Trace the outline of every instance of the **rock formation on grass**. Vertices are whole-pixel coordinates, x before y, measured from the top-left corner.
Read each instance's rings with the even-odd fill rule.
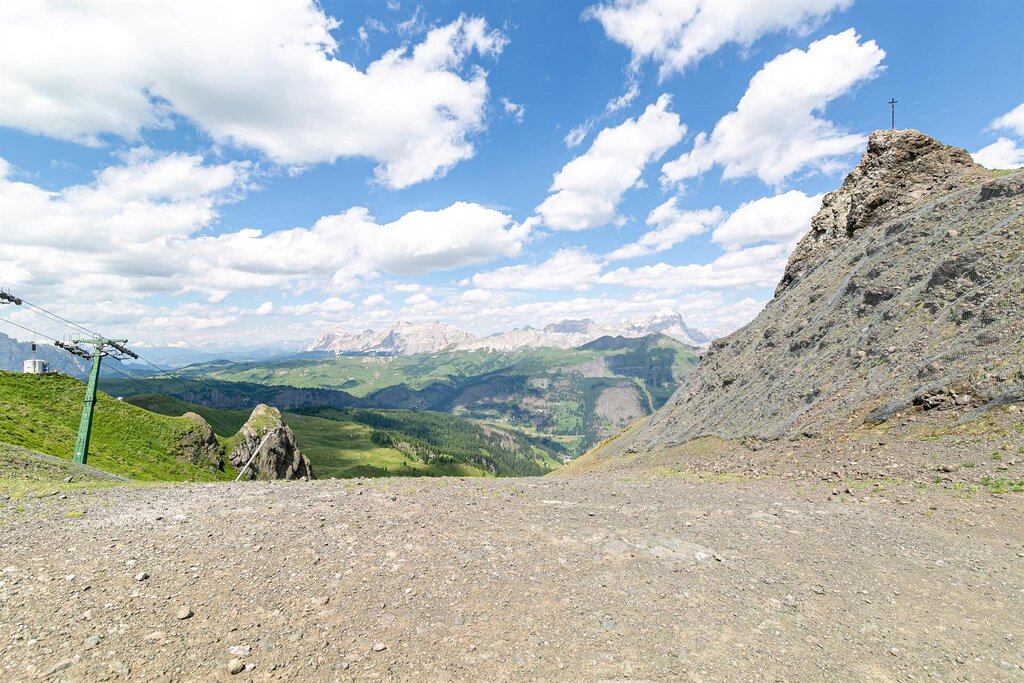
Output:
[[[179,443],[180,449],[178,459],[188,463],[213,470],[223,471],[223,450],[216,437],[213,430],[203,417],[193,412],[189,412],[182,416],[193,424],[188,429],[182,436]]]
[[[875,131],[860,162],[837,191],[827,194],[810,230],[794,250],[774,298],[752,323],[713,344],[700,365],[647,426],[634,432],[625,448],[640,451],[679,443],[704,435],[775,438],[793,434],[843,430],[904,411],[946,409],[973,416],[991,407],[1024,399],[1024,171],[999,174],[975,164],[965,150],[946,146],[915,130]]]
[[[307,457],[300,452],[291,429],[283,423],[279,410],[260,403],[253,411],[249,419],[234,438],[233,445],[229,457],[232,465],[241,470],[251,458],[254,450],[263,443],[244,476],[250,479],[287,479],[314,478],[312,467]]]

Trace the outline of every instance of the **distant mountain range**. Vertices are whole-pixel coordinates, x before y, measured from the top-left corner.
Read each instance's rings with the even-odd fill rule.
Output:
[[[142,393],[164,393],[182,401],[220,409],[250,409],[259,402],[289,411],[330,417],[340,410],[386,410],[429,411],[477,421],[487,429],[514,430],[531,439],[542,438],[541,447],[560,458],[577,456],[596,443],[661,407],[699,362],[699,350],[660,333],[641,337],[603,336],[575,348],[530,347],[504,350],[446,348],[440,351],[414,354],[382,353],[307,353],[254,362],[211,361],[181,368],[176,378],[149,376],[142,382],[126,378],[102,378],[100,388],[112,395],[128,397]],[[560,334],[581,334],[569,323]]]
[[[526,348],[550,347],[563,349],[574,348],[606,336],[615,337],[638,338],[653,334],[662,334],[685,344],[697,347],[704,346],[713,340],[708,335],[685,324],[680,314],[673,311],[655,316],[649,319],[629,321],[617,324],[600,324],[588,319],[563,321],[546,325],[540,329],[527,326],[484,337],[480,337],[450,324],[439,322],[419,323],[397,322],[382,331],[368,330],[355,334],[340,330],[324,330],[314,342],[303,348],[303,352],[329,352],[338,355],[351,354],[408,355],[446,350],[479,350],[508,351]]]
[[[53,346],[52,342],[38,342],[34,352],[31,342],[20,342],[4,333],[0,333],[0,370],[22,372],[24,361],[35,358],[47,361],[50,371],[60,372],[79,377],[84,376],[88,371],[90,361],[79,358]]]

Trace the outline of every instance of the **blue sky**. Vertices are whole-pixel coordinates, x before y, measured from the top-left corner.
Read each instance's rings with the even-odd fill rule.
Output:
[[[1024,59],[1019,51],[1024,5],[1015,1],[782,0],[772,3],[699,0],[608,0],[601,2],[310,2],[303,0],[207,3],[189,0],[176,3],[121,2],[8,4],[0,16],[0,285],[87,325],[147,343],[204,344],[302,342],[324,327],[379,328],[395,320],[443,320],[480,333],[580,316],[615,322],[677,309],[690,324],[721,335],[749,321],[769,298],[789,252],[826,193],[854,166],[870,130],[888,126],[888,98],[897,97],[897,123],[970,150],[986,166],[1009,167],[1024,164]],[[55,337],[65,333],[28,312],[2,313]]]

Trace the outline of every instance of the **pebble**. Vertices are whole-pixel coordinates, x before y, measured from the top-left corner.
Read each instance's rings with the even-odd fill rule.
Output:
[[[45,671],[43,675],[44,678],[48,678],[71,667],[74,662],[71,660],[64,660],[55,664]]]
[[[186,606],[184,606],[177,610],[175,615],[176,619],[181,620],[185,620],[191,618],[194,614],[193,610]]]
[[[375,643],[372,648],[374,652],[379,652],[383,651],[387,649],[387,645],[383,643]]]
[[[229,661],[227,665],[227,669],[230,674],[234,675],[239,673],[245,669],[245,666],[241,660],[237,658],[234,658]]]
[[[248,657],[252,649],[248,646],[242,645],[237,645],[229,647],[228,653],[236,657]]]
[[[135,575],[134,579],[141,582],[146,580],[151,577],[147,572],[143,571]]]
[[[896,647],[892,647],[889,651],[889,652],[892,656],[896,656],[900,655],[901,651],[900,649]]]

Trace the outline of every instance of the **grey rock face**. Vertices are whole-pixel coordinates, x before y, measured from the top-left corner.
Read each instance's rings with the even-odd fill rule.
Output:
[[[945,146],[917,131],[883,131],[872,134],[867,153],[839,190],[826,196],[809,232],[793,253],[775,297],[751,324],[711,345],[707,356],[652,421],[622,446],[633,452],[683,442],[703,435],[775,437],[830,428],[842,430],[904,410],[982,411],[990,406],[1024,400],[1024,346],[1024,172],[1000,176],[975,165],[964,150]]]
[[[822,207],[812,220],[810,230],[794,250],[777,290],[777,295],[793,282],[820,264],[822,260],[853,238],[856,231],[866,229],[899,215],[922,201],[925,197],[943,194],[990,178],[990,173],[975,163],[966,149],[947,146],[915,130],[879,130],[870,135],[867,149],[859,164],[846,178],[841,188],[824,196]]]
[[[181,450],[177,458],[191,464],[216,470],[223,471],[223,450],[217,440],[213,430],[203,417],[193,412],[188,412],[183,417],[191,421],[193,425],[182,437],[180,442]]]
[[[280,411],[261,403],[253,411],[249,419],[236,436],[235,444],[229,456],[232,464],[239,469],[244,467],[265,436],[270,435],[264,443],[244,476],[250,479],[285,479],[314,478],[312,467],[307,457],[300,452],[291,429],[283,423]]]

